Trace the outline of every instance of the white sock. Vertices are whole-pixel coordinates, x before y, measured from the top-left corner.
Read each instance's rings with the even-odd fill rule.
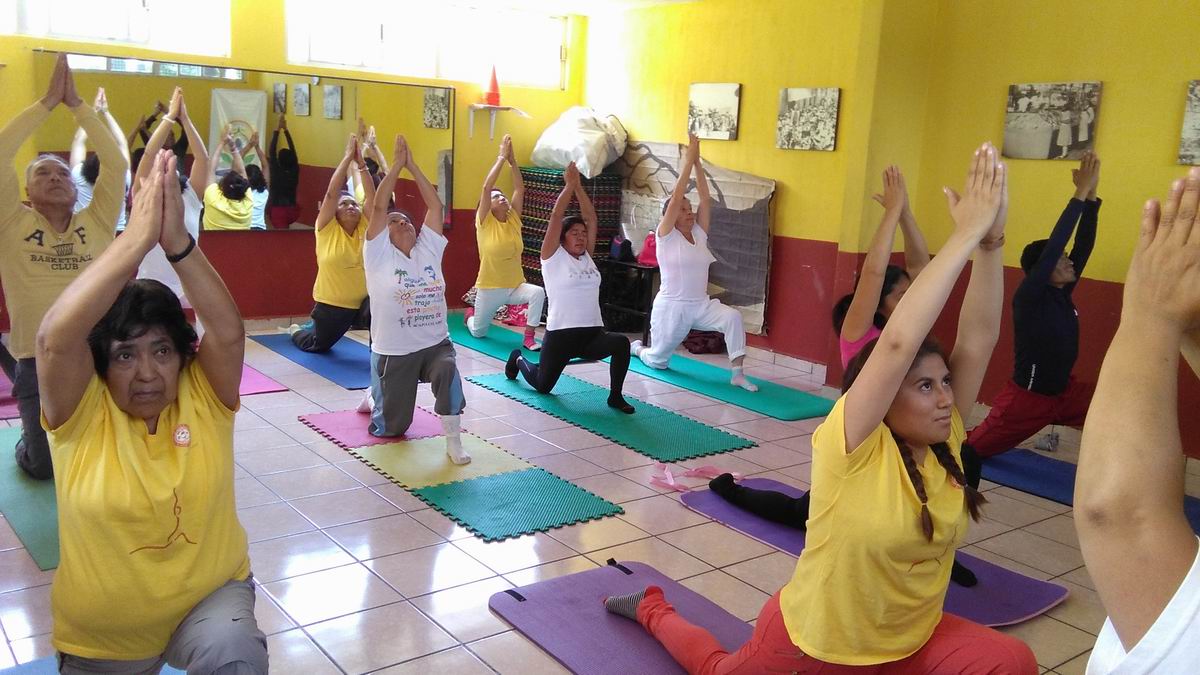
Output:
[[[631,354],[634,356],[640,356],[640,353],[643,348],[643,344],[641,340],[634,340],[630,346]]]
[[[374,402],[371,389],[369,387],[365,393],[363,398],[357,406],[357,412],[362,413],[366,413],[368,414],[373,412]]]
[[[758,391],[758,387],[747,379],[743,372],[743,367],[733,367],[732,370],[731,384],[738,386],[748,391],[753,392]]]
[[[440,418],[446,439],[446,450],[447,454],[453,463],[460,465],[466,464],[471,462],[471,456],[462,448],[460,429],[460,415],[442,415]]]

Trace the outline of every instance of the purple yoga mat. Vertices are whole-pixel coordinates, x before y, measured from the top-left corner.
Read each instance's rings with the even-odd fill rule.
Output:
[[[242,396],[264,393],[287,391],[286,387],[263,374],[259,371],[249,366],[244,364],[239,393]]]
[[[945,611],[987,626],[1002,626],[1016,624],[1040,615],[1065,600],[1069,592],[1065,587],[1029,577],[959,551],[956,555],[958,561],[975,573],[978,579],[977,586],[966,588],[951,582],[944,603]],[[799,556],[805,544],[805,532],[765,520],[733,505],[708,489],[687,492],[680,498],[685,506],[731,528],[791,555]],[[769,479],[751,478],[740,481],[741,485],[757,489],[777,491],[796,497],[804,493],[800,489]]]
[[[727,650],[734,651],[749,639],[753,628],[710,601],[645,564],[634,562],[615,563],[610,560],[609,565],[496,593],[488,600],[490,608],[574,673],[588,675],[650,673],[666,675],[684,672],[661,645],[636,621],[607,612],[602,603],[605,597],[639,591],[650,585],[661,586],[667,599],[685,619],[708,630]]]
[[[299,420],[342,448],[349,449],[438,436],[443,433],[439,417],[418,407],[414,411],[412,423],[404,435],[399,437],[377,437],[368,432],[370,415],[353,410],[303,415]]]

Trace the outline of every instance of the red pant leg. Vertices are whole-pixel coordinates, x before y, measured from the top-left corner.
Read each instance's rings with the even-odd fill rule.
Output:
[[[1059,398],[1060,400],[1054,424],[1076,427],[1082,427],[1088,411],[1095,388],[1095,383],[1087,382],[1080,382],[1071,376],[1066,390]]]
[[[967,441],[973,446],[980,457],[986,458],[1011,449],[1054,420],[1055,399],[1028,391],[1009,380],[1002,391],[998,394],[986,419],[969,433]]]
[[[906,659],[886,665],[881,672],[890,675],[906,675],[917,673],[936,675],[1038,675],[1040,669],[1030,648],[1021,640],[948,613],[943,613],[943,617],[930,638],[920,650]]]

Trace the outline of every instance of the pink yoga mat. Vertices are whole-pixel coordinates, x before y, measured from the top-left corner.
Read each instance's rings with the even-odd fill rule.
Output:
[[[421,408],[417,407],[414,411],[413,421],[405,434],[399,437],[379,437],[371,435],[368,431],[370,415],[352,410],[299,416],[299,420],[342,448],[347,449],[439,436],[443,433],[440,421],[437,416]]]
[[[287,387],[273,380],[254,368],[244,364],[239,394],[243,396],[263,393],[287,391]]]
[[[0,420],[14,419],[20,417],[16,401],[12,394],[12,382],[8,379],[6,375],[0,372]]]

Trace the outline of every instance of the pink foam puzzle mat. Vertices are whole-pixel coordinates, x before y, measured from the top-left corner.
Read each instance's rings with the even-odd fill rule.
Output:
[[[299,420],[338,446],[348,450],[363,447],[438,436],[444,433],[438,416],[418,407],[414,411],[413,421],[405,434],[399,437],[378,437],[369,433],[370,415],[352,410],[302,415]]]

